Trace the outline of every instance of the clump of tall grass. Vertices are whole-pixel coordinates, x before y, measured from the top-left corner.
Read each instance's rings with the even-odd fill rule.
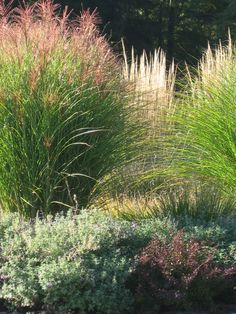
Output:
[[[209,44],[207,49],[204,53],[199,63],[198,70],[200,80],[206,85],[207,85],[207,83],[211,84],[211,81],[214,80],[215,75],[219,75],[223,71],[226,64],[229,65],[231,62],[234,63],[233,52],[234,49],[230,33],[229,34],[228,46],[223,46],[221,42],[219,44],[217,48],[218,49],[213,50]]]
[[[166,135],[171,128],[172,119],[169,119],[174,110],[174,97],[176,70],[174,62],[169,65],[166,58],[166,54],[160,49],[155,50],[154,53],[149,55],[144,51],[141,56],[135,55],[134,49],[131,50],[131,59],[125,49],[124,43],[122,41],[123,47],[123,69],[122,67],[123,80],[127,83],[132,93],[131,104],[135,110],[137,121],[140,121],[146,125],[145,131],[146,145],[141,157],[126,168],[121,175],[122,186],[119,187],[122,194],[128,192],[129,196],[133,193],[136,194],[137,192],[143,194],[151,190],[153,186],[162,182],[162,178],[149,179],[147,172],[151,171],[166,153],[166,147],[163,143]]]
[[[49,212],[54,210],[55,202],[77,207],[87,201],[95,182],[134,155],[138,130],[142,132],[140,126],[134,122],[133,108],[128,103],[120,77],[120,65],[104,37],[100,35],[97,25],[99,21],[96,13],[83,12],[81,16],[72,18],[66,8],[60,15],[60,6],[49,0],[43,0],[30,5],[25,4],[15,9],[1,1],[0,12],[0,204],[2,209],[8,211],[18,211],[25,215],[34,216],[37,211]]]
[[[207,222],[217,220],[215,219],[226,217],[234,219],[235,215],[236,199],[231,195],[225,195],[220,188],[215,185],[211,185],[206,182],[199,182],[195,181],[191,182],[182,180],[182,181],[175,185],[169,187],[167,184],[157,191],[152,193],[128,195],[124,194],[111,198],[104,198],[102,208],[115,217],[123,218],[127,220],[138,220],[147,219],[155,217],[163,219],[165,217],[170,217],[179,221],[184,221],[190,219],[201,222],[202,221]]]
[[[235,96],[236,64],[233,45],[230,39],[228,46],[223,47],[221,43],[214,52],[209,46],[199,64],[197,75],[193,77],[189,76],[189,84],[185,87],[181,87],[182,91],[175,100],[175,105],[169,115],[170,131],[156,138],[156,146],[152,152],[154,157],[151,167],[147,168],[142,180],[151,183],[154,192],[153,202],[146,202],[144,206],[140,206],[140,201],[133,202],[130,210],[130,201],[121,204],[119,214],[140,217],[140,213],[144,216],[160,216],[164,215],[202,217],[207,220],[220,216],[229,215],[235,211],[235,204],[236,170],[235,166],[236,152],[236,126],[235,122],[236,110]]]
[[[177,176],[188,178],[199,178],[203,182],[207,182],[218,187],[223,194],[233,196],[236,186],[236,99],[235,89],[236,75],[236,62],[234,53],[234,49],[230,41],[228,47],[219,46],[219,48],[214,51],[209,47],[200,63],[199,71],[199,75],[189,83],[190,94],[188,90],[187,96],[182,97],[181,103],[177,110],[176,117],[177,126],[175,140],[176,147],[175,162],[173,163]]]
[[[147,123],[151,126],[151,136],[156,135],[161,135],[164,129],[169,122],[168,117],[173,111],[174,105],[173,99],[176,75],[176,70],[174,61],[168,66],[167,64],[166,55],[164,51],[160,49],[155,50],[154,53],[149,55],[144,50],[141,56],[135,55],[133,47],[131,54],[131,61],[128,57],[123,43],[123,54],[124,58],[123,69],[123,73],[124,79],[134,85],[133,86],[137,105],[139,108],[139,112],[141,119],[145,119]]]

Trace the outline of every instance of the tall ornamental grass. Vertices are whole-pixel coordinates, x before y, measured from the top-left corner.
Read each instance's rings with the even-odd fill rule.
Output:
[[[60,207],[58,203],[76,207],[86,204],[92,189],[99,179],[131,158],[135,152],[138,132],[142,135],[142,129],[134,121],[133,109],[129,104],[125,91],[125,87],[120,78],[120,65],[110,48],[105,38],[99,34],[97,25],[99,21],[96,13],[83,12],[81,16],[71,16],[67,9],[60,13],[60,6],[48,0],[43,0],[30,5],[24,5],[14,9],[1,2],[0,11],[0,207],[6,211],[17,211],[27,216],[35,216],[37,211],[48,212]]]
[[[169,66],[166,58],[166,54],[160,49],[155,50],[153,54],[148,54],[144,51],[140,56],[136,55],[133,48],[131,52],[131,56],[127,53],[123,41],[123,62],[122,73],[124,82],[126,82],[131,90],[133,95],[130,102],[135,111],[137,121],[145,125],[145,147],[139,159],[134,162],[127,168],[120,173],[120,182],[114,184],[119,188],[118,194],[132,195],[132,203],[136,196],[141,193],[142,197],[156,185],[162,183],[162,178],[156,176],[151,178],[150,173],[153,174],[153,169],[157,164],[160,165],[159,160],[163,161],[163,157],[167,154],[165,142],[166,135],[172,128],[172,120],[170,119],[175,109],[174,101],[176,68],[173,61]],[[110,182],[107,190],[114,190]],[[113,193],[111,202],[116,201],[116,197]],[[121,195],[121,203],[123,203],[123,195]]]
[[[130,61],[123,43],[123,76],[125,80],[132,84],[134,89],[136,102],[139,108],[139,114],[141,118],[146,120],[146,122],[150,124],[150,135],[152,136],[161,135],[167,124],[169,124],[168,116],[174,111],[174,104],[173,100],[176,75],[176,68],[174,62],[173,62],[168,66],[165,52],[160,49],[155,50],[153,54],[148,55],[144,50],[140,57],[134,54],[134,49],[132,49]]]
[[[218,49],[214,52],[209,48],[200,64],[198,77],[191,81],[189,94],[183,97],[182,102],[178,109],[177,118],[178,127],[177,127],[175,140],[176,146],[176,155],[177,163],[174,163],[176,174],[185,177],[190,178],[198,177],[204,182],[210,182],[227,195],[233,195],[236,187],[236,94],[235,86],[236,80],[236,62],[233,48],[230,42],[228,47],[225,48],[220,45]]]
[[[232,43],[229,39],[229,44],[224,48],[221,43],[215,51],[208,47],[199,63],[198,71],[195,70],[195,76],[188,71],[189,79],[187,86],[180,85],[181,93],[176,94],[173,105],[168,117],[169,129],[160,136],[155,137],[156,145],[154,147],[152,167],[147,168],[141,180],[148,182],[152,188],[151,202],[137,202],[129,208],[129,203],[121,206],[118,214],[132,216],[155,216],[165,215],[202,217],[206,220],[214,219],[218,216],[227,216],[235,213],[235,204],[236,170],[235,166],[236,152],[235,120],[236,112],[235,92],[236,72],[236,62]]]

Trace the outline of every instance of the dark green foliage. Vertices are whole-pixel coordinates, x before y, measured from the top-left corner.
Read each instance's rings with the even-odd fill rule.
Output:
[[[226,0],[151,0],[147,1],[135,0],[121,0],[118,2],[114,0],[108,0],[104,1],[96,0],[85,0],[82,4],[83,7],[88,7],[92,9],[98,8],[103,21],[101,28],[105,27],[105,31],[111,36],[112,41],[116,43],[120,41],[121,37],[125,38],[127,48],[133,45],[140,53],[144,48],[148,51],[161,46],[167,53],[170,61],[173,56],[179,61],[187,61],[195,64],[209,40],[213,44],[217,44],[219,39],[226,39],[227,30],[230,26],[234,31],[234,15],[235,17],[234,1]],[[75,9],[78,13],[81,9],[80,2],[73,0],[61,0],[60,3]]]

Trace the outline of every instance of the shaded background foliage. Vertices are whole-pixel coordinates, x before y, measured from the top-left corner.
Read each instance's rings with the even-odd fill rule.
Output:
[[[227,38],[227,31],[230,27],[233,38],[236,31],[236,0],[144,0],[83,0],[82,2],[75,0],[60,0],[61,5],[67,5],[77,13],[84,8],[97,9],[102,19],[101,29],[110,37],[112,42],[117,44],[123,36],[128,48],[134,46],[139,54],[144,49],[148,51],[152,50],[157,47],[160,47],[167,51],[169,61],[174,57],[178,62],[185,61],[194,64],[199,57],[206,46],[209,40],[212,45],[217,44],[220,38],[224,42]],[[119,52],[120,46],[115,45]]]

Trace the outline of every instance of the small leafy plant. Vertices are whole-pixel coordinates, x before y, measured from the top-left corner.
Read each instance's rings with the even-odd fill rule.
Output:
[[[47,313],[107,313],[125,313],[131,310],[133,299],[131,293],[124,285],[131,270],[131,259],[132,253],[122,244],[122,240],[127,238],[128,223],[121,223],[96,211],[82,211],[78,216],[69,211],[66,216],[58,215],[53,219],[51,215],[42,220],[37,219],[33,222],[28,222],[17,215],[11,216],[11,220],[5,219],[5,225],[1,222],[1,241],[2,245],[0,275],[0,299],[14,309],[43,310]]]
[[[137,304],[142,306],[159,305],[164,308],[185,309],[196,307],[201,307],[210,309],[213,307],[215,298],[219,297],[223,294],[229,292],[233,293],[233,289],[235,282],[236,269],[234,266],[230,267],[226,267],[223,265],[214,265],[214,248],[207,246],[202,242],[198,241],[193,238],[186,240],[184,236],[184,232],[181,230],[176,233],[162,239],[157,238],[151,241],[148,246],[144,248],[138,256],[136,270],[129,283],[133,288],[135,292]]]

